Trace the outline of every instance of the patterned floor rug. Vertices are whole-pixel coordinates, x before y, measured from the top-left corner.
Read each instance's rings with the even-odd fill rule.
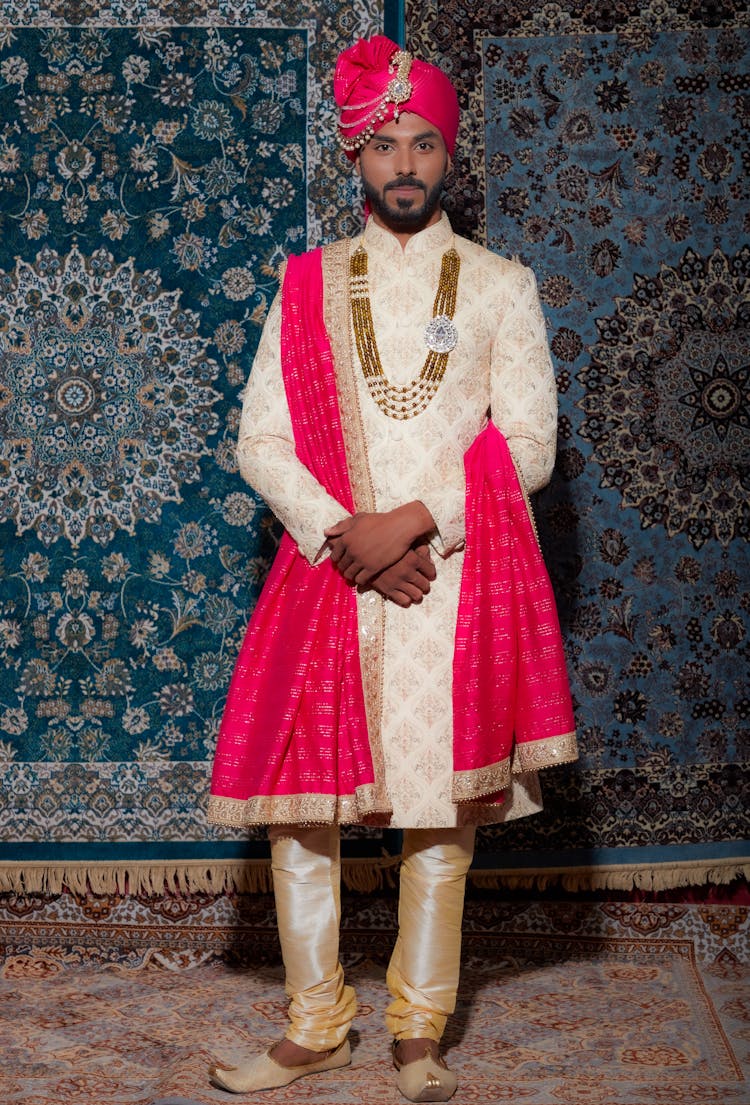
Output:
[[[750,1020],[747,906],[550,902],[499,902],[486,900],[468,903],[462,984],[457,1011],[444,1042],[461,1082],[455,1102],[518,1102],[545,1105],[750,1105]],[[219,956],[196,940],[159,950],[156,926],[149,951],[134,947],[98,953],[91,944],[40,947],[8,942],[0,976],[0,1101],[5,1105],[198,1105],[235,1100],[210,1086],[205,1071],[214,1057],[237,1060],[280,1035],[286,1017],[281,972],[268,924],[241,932],[236,956]],[[387,1001],[385,966],[393,937],[393,911],[381,905],[350,906],[345,916],[342,957],[361,1004],[352,1036],[354,1062],[344,1074],[316,1076],[263,1097],[269,1104],[394,1105],[399,1099],[389,1067],[382,1013]]]

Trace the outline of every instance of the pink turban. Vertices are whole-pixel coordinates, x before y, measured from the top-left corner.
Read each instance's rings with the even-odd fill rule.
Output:
[[[339,55],[334,76],[334,97],[340,109],[339,132],[341,143],[348,157],[354,161],[359,151],[380,127],[403,111],[412,112],[426,119],[440,130],[449,154],[454,153],[459,120],[459,106],[455,88],[447,76],[436,66],[414,58],[386,36],[377,35],[368,40],[362,39]]]

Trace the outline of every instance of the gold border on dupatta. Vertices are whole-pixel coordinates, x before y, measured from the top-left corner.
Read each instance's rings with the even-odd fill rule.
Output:
[[[342,429],[351,488],[356,510],[372,512],[376,507],[357,386],[351,328],[349,293],[349,267],[350,241],[345,239],[325,246],[322,252],[322,263],[324,290],[324,319],[333,354]],[[372,812],[390,813],[391,807],[385,785],[385,771],[381,732],[383,700],[383,662],[385,627],[384,599],[373,590],[357,596],[360,660],[366,713],[375,780]]]
[[[234,827],[276,824],[354,824],[377,819],[382,810],[376,784],[367,784],[357,788],[353,795],[309,794],[254,796],[246,800],[231,798],[213,794],[209,797],[207,819],[209,823]]]
[[[488,795],[497,793],[512,786],[513,776],[534,772],[576,760],[578,755],[575,733],[568,733],[560,736],[515,744],[512,756],[478,769],[454,772],[452,786],[452,800],[457,803],[477,801]]]
[[[513,772],[517,773],[541,770],[561,764],[576,761],[578,757],[578,750],[575,732],[570,732],[563,735],[520,743],[516,744],[514,749]]]
[[[453,772],[451,793],[452,801],[458,803],[475,801],[506,789],[511,785],[512,779],[511,758],[507,757],[502,761],[476,769]]]

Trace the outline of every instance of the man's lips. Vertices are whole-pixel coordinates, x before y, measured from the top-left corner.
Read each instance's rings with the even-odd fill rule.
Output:
[[[417,192],[425,192],[424,185],[417,183],[395,183],[387,185],[384,192],[394,192],[398,195],[412,196]]]

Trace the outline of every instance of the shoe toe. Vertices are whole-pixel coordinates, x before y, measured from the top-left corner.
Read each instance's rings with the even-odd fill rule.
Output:
[[[437,1102],[448,1101],[457,1089],[457,1078],[454,1073],[436,1062],[431,1058],[426,1058],[402,1066],[397,1075],[397,1086],[402,1096],[413,1102]]]

